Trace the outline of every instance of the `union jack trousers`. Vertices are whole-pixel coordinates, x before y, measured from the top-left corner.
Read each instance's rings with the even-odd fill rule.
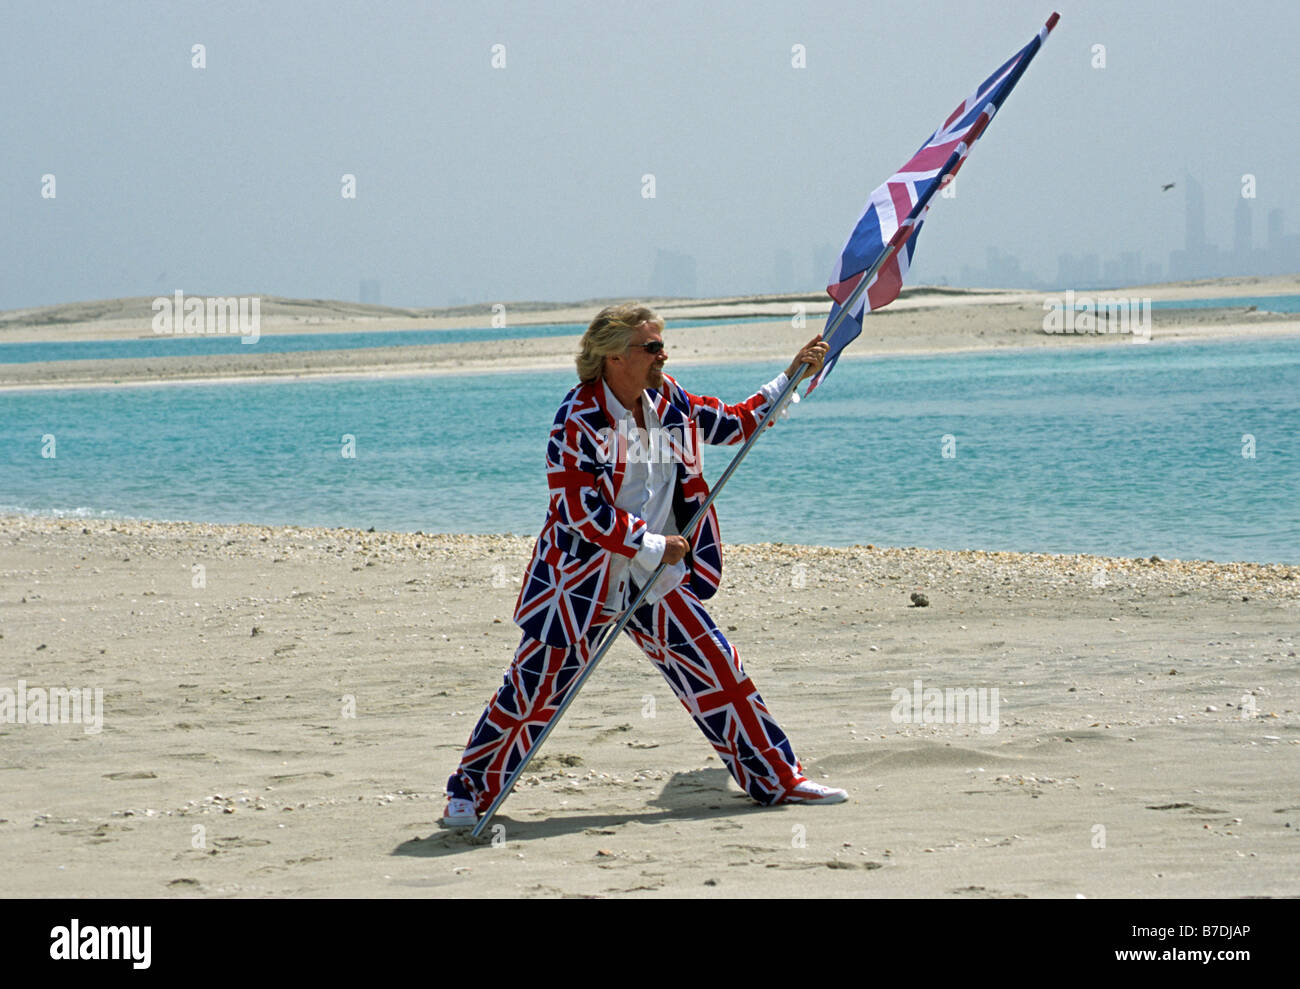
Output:
[[[653,604],[640,606],[625,629],[660,671],[741,788],[759,804],[774,804],[806,778],[787,738],[763,702],[752,680],[745,674],[738,653],[715,624],[694,592],[683,583]],[[448,780],[447,795],[472,800],[479,815],[485,812],[550,721],[596,649],[604,623],[593,625],[576,644],[555,647],[524,635],[502,683],[473,730],[458,769]]]

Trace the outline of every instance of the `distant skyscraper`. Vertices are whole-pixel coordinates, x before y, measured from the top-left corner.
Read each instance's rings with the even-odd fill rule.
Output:
[[[696,259],[692,255],[659,249],[656,254],[648,291],[651,296],[662,297],[695,297],[697,292]]]
[[[1282,209],[1276,208],[1268,213],[1268,247],[1261,260],[1260,267],[1264,272],[1274,274],[1292,274],[1300,272],[1300,234],[1285,234],[1284,229],[1284,214]]]
[[[360,280],[359,297],[360,303],[379,304],[381,300],[380,295],[380,280],[376,279],[364,279]]]
[[[1272,253],[1281,249],[1283,236],[1283,211],[1276,208],[1269,211],[1267,222],[1268,250]]]
[[[1103,267],[1103,280],[1106,287],[1111,287],[1136,284],[1142,279],[1140,252],[1122,252],[1117,259],[1107,260]]]
[[[1253,246],[1252,237],[1252,216],[1250,202],[1244,198],[1239,198],[1235,209],[1234,224],[1234,251],[1239,262],[1248,258]]]
[[[1200,183],[1189,175],[1184,177],[1185,195],[1185,248],[1171,253],[1169,277],[1173,280],[1184,280],[1217,276],[1223,273],[1222,268],[1227,258],[1220,256],[1218,248],[1206,243],[1204,196]]]
[[[1100,281],[1100,257],[1095,252],[1081,256],[1079,272],[1081,285],[1096,287]]]
[[[1203,192],[1199,183],[1188,175],[1185,179],[1185,248],[1190,258],[1197,259],[1203,254],[1205,246],[1205,217]]]

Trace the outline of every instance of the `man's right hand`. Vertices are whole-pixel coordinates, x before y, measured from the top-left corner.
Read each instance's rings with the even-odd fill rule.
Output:
[[[685,538],[679,535],[666,535],[666,544],[662,558],[663,562],[671,565],[680,562],[684,557],[689,549],[689,543]]]

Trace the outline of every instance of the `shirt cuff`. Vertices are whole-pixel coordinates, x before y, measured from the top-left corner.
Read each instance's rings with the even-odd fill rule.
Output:
[[[760,388],[760,392],[769,404],[773,403],[779,396],[781,392],[789,383],[789,379],[786,373],[782,372],[779,376]],[[792,393],[790,401],[781,412],[780,419],[786,418],[791,407],[799,402],[799,397],[797,390]]]
[[[666,539],[664,535],[647,531],[643,536],[642,547],[633,558],[636,563],[652,571],[658,567],[661,562],[666,546]]]

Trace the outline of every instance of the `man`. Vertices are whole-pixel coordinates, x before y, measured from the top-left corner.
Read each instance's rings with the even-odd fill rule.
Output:
[[[586,329],[577,361],[580,384],[567,394],[555,417],[545,456],[550,496],[549,513],[525,573],[513,618],[524,632],[510,669],[472,732],[456,772],[448,779],[444,826],[472,826],[489,807],[560,705],[598,646],[604,625],[617,619],[662,562],[669,564],[625,629],[664,676],[742,789],[760,804],[842,802],[847,794],[806,779],[788,740],[744,672],[738,655],[700,603],[714,594],[722,578],[718,522],[712,507],[689,539],[679,535],[708,495],[699,460],[699,443],[743,443],[804,361],[806,378],[820,370],[828,348],[817,336],[800,350],[787,371],[744,402],[728,406],[714,398],[691,395],[664,373],[663,319],[647,308],[629,304],[604,308]]]

